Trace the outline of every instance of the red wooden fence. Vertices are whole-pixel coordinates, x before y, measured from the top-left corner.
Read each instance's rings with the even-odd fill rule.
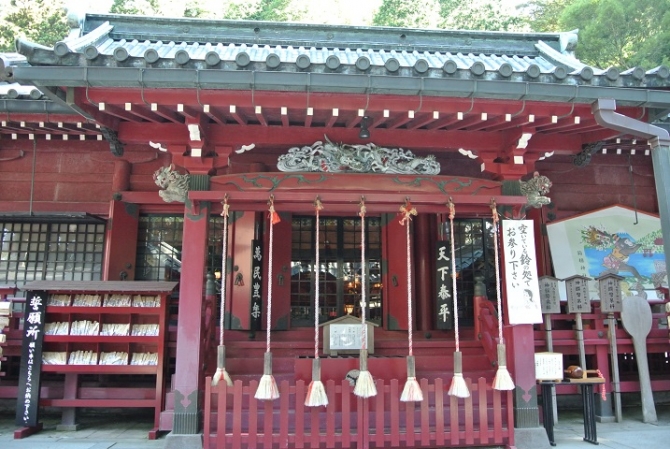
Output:
[[[504,446],[514,446],[513,393],[493,390],[482,377],[475,384],[466,379],[472,395],[466,399],[458,399],[447,394],[448,387],[441,378],[430,384],[425,378],[420,381],[425,399],[419,403],[406,403],[399,400],[403,385],[395,379],[387,383],[376,380],[378,395],[365,400],[353,395],[353,389],[346,380],[341,383],[325,382],[329,403],[326,407],[304,407],[307,384],[298,380],[294,385],[285,380],[279,383],[280,398],[274,401],[260,401],[253,398],[259,382],[253,381],[245,385],[238,379],[231,388],[223,383],[211,388],[211,378],[207,378],[204,417],[204,449],[348,448]]]

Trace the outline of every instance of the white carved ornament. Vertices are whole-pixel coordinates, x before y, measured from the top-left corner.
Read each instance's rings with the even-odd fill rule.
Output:
[[[400,148],[392,149],[379,147],[372,143],[361,145],[337,144],[333,143],[326,138],[326,143],[317,140],[312,146],[294,147],[289,149],[287,154],[281,155],[278,159],[277,167],[280,171],[291,172],[362,173],[413,174],[436,175],[440,173],[440,165],[432,154],[426,157],[416,157],[411,151]]]

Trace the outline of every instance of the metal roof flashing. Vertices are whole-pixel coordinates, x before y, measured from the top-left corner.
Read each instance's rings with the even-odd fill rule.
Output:
[[[84,36],[93,33],[99,33],[99,27],[107,24],[112,27],[108,34],[114,40],[163,41],[174,42],[224,44],[272,45],[304,47],[380,49],[402,51],[461,51],[481,53],[489,50],[496,53],[535,54],[534,44],[541,39],[560,49],[561,33],[517,33],[488,31],[454,30],[356,26],[236,20],[217,20],[186,18],[174,18],[104,14],[86,14],[82,28]]]

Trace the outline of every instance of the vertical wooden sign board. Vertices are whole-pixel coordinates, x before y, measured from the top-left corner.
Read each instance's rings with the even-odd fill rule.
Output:
[[[558,279],[551,276],[542,276],[539,280],[539,289],[542,313],[545,314],[556,314],[560,313],[560,300],[558,290]]]
[[[588,282],[590,278],[584,276],[576,275],[571,277],[564,279],[566,286],[568,313],[591,313],[591,305],[588,288]]]
[[[261,330],[262,314],[262,296],[263,274],[262,266],[263,258],[262,240],[252,240],[252,280],[251,291],[250,314],[250,327],[252,331]]]
[[[25,307],[21,362],[16,412],[16,425],[22,427],[33,427],[38,425],[38,419],[43,339],[47,295],[47,291],[29,291],[26,300]]]
[[[452,287],[453,283],[451,274],[452,272],[452,266],[450,245],[450,241],[437,241],[436,254],[436,277],[435,275],[436,285],[436,328],[442,330],[450,330],[453,326],[453,318],[452,314],[453,302],[453,294]]]
[[[622,299],[620,281],[624,279],[624,277],[611,273],[596,278],[599,285],[600,302],[602,313],[622,312]]]

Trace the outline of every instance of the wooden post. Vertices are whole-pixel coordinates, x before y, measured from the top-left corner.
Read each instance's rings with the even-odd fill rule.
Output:
[[[597,278],[599,286],[600,306],[601,313],[607,314],[608,332],[608,336],[610,347],[612,371],[611,375],[612,379],[613,393],[615,409],[615,418],[616,422],[622,422],[622,412],[618,360],[618,353],[616,337],[616,321],[613,313],[622,311],[622,296],[620,283],[624,278],[611,272]],[[606,361],[603,366],[607,365]]]
[[[110,202],[109,215],[111,225],[106,229],[105,250],[106,257],[103,262],[102,276],[104,281],[121,280],[135,280],[135,267],[139,219],[139,205],[113,200]]]
[[[176,357],[175,383],[175,404],[173,434],[197,434],[199,430],[200,400],[200,388],[202,384],[202,356],[201,351],[203,298],[208,231],[208,222],[210,206],[208,202],[202,202],[197,213],[190,213],[187,208],[184,219],[181,279],[189,282],[180,282],[180,298],[178,312],[178,323]]]
[[[575,329],[580,361],[580,367],[586,371],[585,347],[584,345],[583,326],[582,313],[591,313],[591,304],[588,289],[588,282],[590,278],[580,275],[576,275],[565,279],[566,286],[568,313],[575,313]]]
[[[553,352],[553,346],[552,325],[551,314],[560,313],[560,300],[558,292],[558,278],[546,275],[539,278],[539,287],[541,306],[544,320],[546,344],[548,352]],[[555,385],[550,385],[552,408],[554,424],[558,424],[558,417],[556,391]]]
[[[616,320],[613,313],[608,313],[608,335],[610,343],[610,348],[612,368],[613,386],[613,392],[616,422],[622,422],[622,409],[620,387],[620,381],[618,361],[618,354],[616,334]]]
[[[428,250],[433,247],[434,238],[430,231],[430,221],[434,215],[420,213],[415,218],[414,237],[416,241],[414,245],[414,262],[416,278],[416,302],[415,306],[417,325],[417,330],[426,331],[432,330],[434,325],[434,316],[435,306],[432,291],[433,280],[432,279],[433,268],[432,267],[433,261],[432,252]]]

